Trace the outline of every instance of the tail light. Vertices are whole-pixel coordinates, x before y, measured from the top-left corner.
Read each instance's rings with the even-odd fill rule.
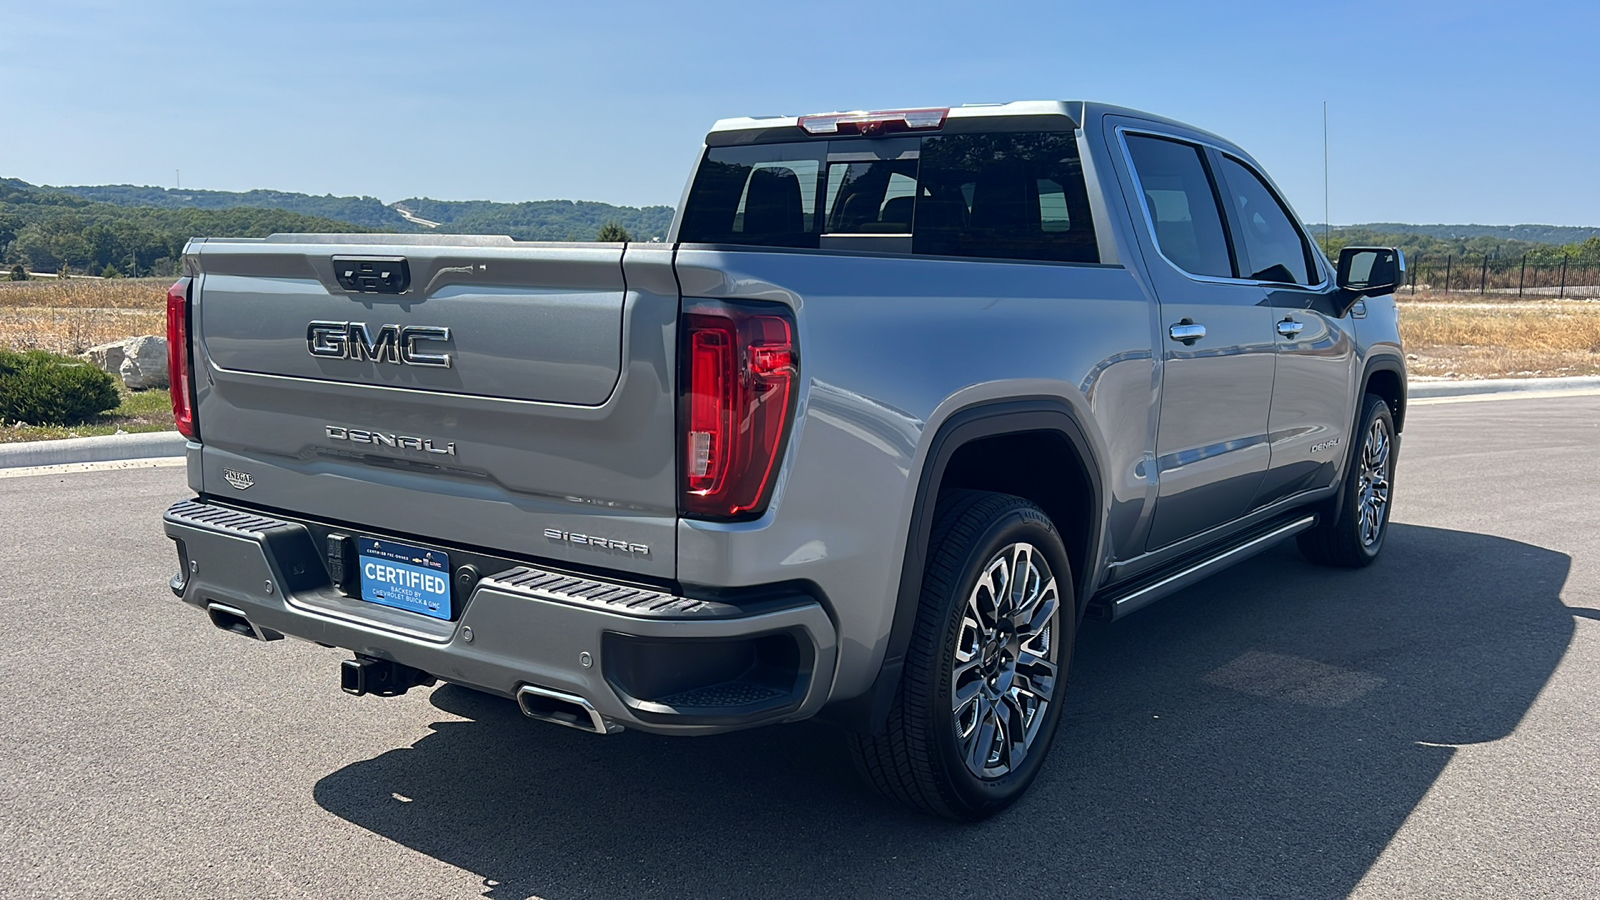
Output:
[[[766,506],[789,431],[794,409],[798,361],[792,317],[774,307],[708,303],[695,306],[683,314],[684,382],[680,411],[684,432],[684,515],[701,518],[734,519],[759,515]]]
[[[192,349],[190,345],[190,278],[184,277],[173,284],[167,293],[167,329],[169,386],[176,429],[189,440],[199,440],[199,435],[195,411],[194,386],[192,367]]]

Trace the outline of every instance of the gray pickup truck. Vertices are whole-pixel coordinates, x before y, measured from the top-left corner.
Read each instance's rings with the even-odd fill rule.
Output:
[[[1075,635],[1084,616],[1110,621],[1292,535],[1317,563],[1363,567],[1383,546],[1407,388],[1393,295],[1406,273],[1395,248],[1347,248],[1332,267],[1251,156],[1220,137],[1152,115],[1087,102],[1028,103],[724,120],[709,133],[666,244],[553,244],[474,236],[300,235],[192,241],[168,300],[173,400],[193,493],[164,514],[180,563],[170,589],[221,629],[266,642],[288,635],[351,651],[340,680],[350,694],[392,695],[440,680],[515,699],[527,716],[606,735],[625,728],[693,736],[821,716],[842,726],[868,779],[888,795],[935,815],[980,819],[1012,803],[1037,774],[1058,726]]]

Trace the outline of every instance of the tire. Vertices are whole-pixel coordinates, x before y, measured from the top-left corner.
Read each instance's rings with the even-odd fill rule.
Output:
[[[1302,554],[1313,563],[1335,567],[1360,568],[1371,564],[1379,556],[1385,539],[1391,510],[1396,450],[1396,434],[1389,405],[1380,397],[1367,393],[1364,401],[1360,427],[1355,433],[1359,442],[1353,447],[1349,466],[1340,488],[1337,518],[1328,514],[1314,527],[1298,535],[1297,541]]]
[[[1019,798],[1040,770],[1059,722],[1077,623],[1077,611],[1069,562],[1057,529],[1036,505],[1020,497],[977,491],[952,491],[941,497],[931,535],[918,612],[901,679],[883,734],[851,736],[856,763],[867,780],[886,796],[927,813],[957,820],[979,820],[997,813]],[[1016,593],[1009,589],[1017,570],[1027,573]]]

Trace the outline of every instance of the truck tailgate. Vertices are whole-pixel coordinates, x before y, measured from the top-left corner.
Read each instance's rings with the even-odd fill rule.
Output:
[[[677,487],[673,367],[678,301],[669,250],[605,245],[526,244],[499,238],[281,235],[261,241],[206,241],[190,244],[202,482],[205,493],[394,534],[668,578],[674,575]],[[349,272],[371,260],[386,273],[409,272],[409,286],[398,294],[348,290]]]

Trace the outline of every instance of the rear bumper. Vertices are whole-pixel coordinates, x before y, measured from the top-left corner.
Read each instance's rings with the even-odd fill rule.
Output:
[[[165,533],[177,543],[181,569],[170,585],[183,602],[209,610],[218,626],[264,639],[288,635],[412,667],[442,679],[509,697],[528,696],[527,688],[575,697],[592,706],[600,723],[660,733],[712,733],[810,717],[823,706],[831,686],[837,651],[834,624],[817,599],[799,592],[781,593],[738,604],[693,598],[500,560],[503,570],[488,566],[460,602],[462,611],[454,621],[442,621],[366,603],[335,586],[323,551],[307,525],[208,502],[186,500],[173,505],[164,516]]]

